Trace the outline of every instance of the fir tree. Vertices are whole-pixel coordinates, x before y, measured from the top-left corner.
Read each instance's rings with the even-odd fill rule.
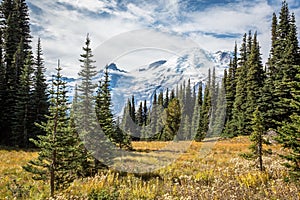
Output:
[[[47,122],[38,125],[46,132],[46,135],[38,136],[38,140],[31,140],[40,150],[38,158],[30,161],[27,165],[23,167],[26,171],[33,173],[33,179],[40,180],[49,181],[50,185],[50,192],[51,196],[54,196],[56,190],[66,188],[76,177],[76,171],[79,157],[77,153],[78,141],[76,136],[74,136],[74,132],[69,128],[69,118],[67,114],[68,108],[66,96],[66,83],[62,81],[62,77],[60,73],[61,69],[58,63],[56,79],[52,83],[52,88],[50,92],[51,97],[50,101],[49,114],[47,117]]]
[[[191,133],[191,139],[196,137],[197,130],[199,126],[199,119],[201,111],[202,101],[203,101],[202,90],[202,83],[201,81],[198,85],[198,97],[197,95],[194,107],[192,122]]]
[[[299,181],[300,179],[300,130],[299,124],[300,116],[300,78],[299,74],[300,70],[300,65],[297,66],[298,72],[293,82],[290,82],[292,98],[290,102],[290,107],[292,107],[294,111],[290,117],[290,122],[284,122],[280,128],[279,127],[277,140],[282,144],[284,148],[288,150],[282,156],[287,162],[283,164],[289,169],[292,179]]]
[[[100,81],[100,82],[97,93],[96,104],[95,108],[97,119],[101,129],[106,136],[110,141],[116,144],[122,144],[119,148],[126,147],[130,148],[130,141],[126,134],[117,130],[116,124],[113,118],[112,112],[111,109],[111,98],[110,83],[108,71],[107,67],[106,67],[104,75],[104,80]],[[106,139],[102,137],[100,139],[105,141],[101,141],[105,143]],[[104,152],[97,152],[99,153],[103,153]],[[109,153],[110,152],[106,152],[104,153]]]
[[[133,122],[136,123],[136,118],[135,103],[135,99],[134,95],[132,95],[131,102],[131,115],[130,115],[132,119]]]
[[[144,126],[146,126],[148,122],[147,123],[148,119],[148,113],[147,102],[148,101],[144,100],[143,112],[143,116]]]
[[[79,60],[81,69],[78,75],[81,80],[76,91],[77,92],[77,96],[75,100],[73,114],[74,112],[74,120],[77,130],[79,137],[84,138],[95,137],[97,128],[97,124],[95,112],[95,98],[94,93],[97,86],[93,81],[93,80],[97,74],[96,68],[93,64],[95,63],[90,45],[91,41],[90,40],[89,35],[87,35],[84,47],[82,47],[83,52],[80,56]],[[82,175],[85,176],[91,175],[91,163],[87,160],[91,160],[91,155],[82,145],[81,150],[83,159],[81,163],[83,168]],[[100,164],[98,160],[94,158],[94,171],[96,171]],[[84,139],[85,145],[88,145],[89,141],[85,140]]]
[[[143,118],[143,106],[142,102],[140,102],[138,110],[136,115],[137,125],[141,127],[141,125],[142,127],[144,123]]]
[[[12,141],[13,144],[18,146],[28,148],[29,146],[29,140],[32,136],[32,125],[33,127],[32,118],[32,108],[31,93],[32,81],[31,77],[32,71],[32,65],[31,54],[29,54],[25,62],[25,65],[20,76],[20,86],[17,93],[17,97],[15,110],[15,114],[13,130]]]
[[[25,55],[31,50],[31,46],[30,45],[32,36],[30,34],[29,10],[25,0],[18,0],[16,1],[15,2],[15,9],[17,12],[18,25],[19,29],[16,29],[20,32],[18,33],[19,37],[22,36],[23,40],[24,47],[24,51]]]
[[[5,97],[6,84],[5,77],[5,67],[3,61],[3,51],[2,47],[3,43],[2,36],[2,31],[0,28],[0,110],[3,111],[4,111]],[[3,138],[4,137],[3,133],[4,133],[4,113],[0,115],[0,137]],[[2,143],[2,139],[0,140],[0,144]]]
[[[213,135],[219,136],[221,134],[224,127],[226,115],[226,110],[227,104],[226,106],[225,88],[225,82],[224,80],[221,86],[218,91],[219,91],[217,95],[216,113],[216,116],[214,124],[212,130],[213,128]]]
[[[164,101],[164,108],[167,108],[169,103],[169,89],[167,88]]]
[[[215,68],[214,66],[211,79],[210,88],[211,107],[210,110],[211,108],[210,115],[210,120],[212,124],[214,123],[216,115],[216,111],[217,97],[217,93],[216,89],[217,91],[216,82],[216,75]]]
[[[271,152],[271,150],[264,150],[263,148],[263,144],[267,145],[271,144],[265,139],[263,137],[265,130],[263,123],[264,120],[263,119],[258,107],[257,107],[253,114],[252,125],[252,133],[250,137],[250,139],[252,142],[251,146],[249,147],[251,151],[252,152],[248,153],[242,154],[242,156],[248,159],[254,159],[258,161],[258,166],[261,172],[262,171],[264,170],[263,163],[263,155],[272,153]]]
[[[210,68],[208,72],[209,73],[208,77],[208,81],[207,81],[204,93],[204,97],[203,102],[201,106],[201,111],[200,113],[198,126],[197,131],[195,138],[196,141],[202,141],[205,137],[206,136],[209,129],[209,117],[211,108],[211,104],[210,87],[211,77]]]
[[[272,80],[274,84],[273,98],[274,106],[274,110],[272,118],[276,123],[276,127],[280,126],[281,122],[290,120],[289,116],[294,112],[293,108],[289,106],[292,98],[291,91],[291,85],[290,83],[294,81],[297,73],[297,65],[299,62],[299,50],[296,27],[295,19],[294,14],[290,15],[288,6],[285,0],[282,4],[282,6],[279,17],[279,21],[277,31],[277,39],[275,43],[274,54],[271,60],[271,64],[270,68],[275,70],[275,76],[272,76]]]
[[[94,112],[95,108],[94,106],[95,98],[93,93],[97,87],[97,84],[93,83],[93,79],[97,74],[96,70],[94,65],[93,67],[94,60],[92,60],[93,56],[92,51],[90,47],[90,42],[89,35],[87,35],[85,45],[82,49],[83,49],[83,54],[80,55],[81,58],[79,60],[81,64],[81,69],[78,74],[82,82],[78,86],[78,110],[75,110],[76,116],[78,120],[78,126],[80,126],[82,130],[85,134],[89,134],[95,127]]]
[[[44,61],[42,57],[43,53],[42,52],[40,37],[38,40],[37,49],[36,53],[34,74],[33,85],[33,95],[32,93],[33,98],[34,112],[33,110],[34,119],[33,119],[35,123],[41,124],[41,123],[46,121],[45,117],[48,113],[48,96],[46,79],[45,74]],[[35,128],[33,133],[32,138],[36,139],[36,136],[44,134],[42,130],[40,129]]]
[[[226,113],[225,126],[224,135],[230,135],[231,129],[230,131],[233,115],[233,111],[234,103],[236,95],[236,91],[237,77],[236,73],[237,73],[238,62],[237,51],[237,44],[235,44],[233,57],[230,61],[228,73],[227,75],[227,71],[224,72],[223,85],[225,87],[226,99],[226,106],[227,104]]]
[[[170,102],[168,107],[165,111],[163,119],[163,123],[165,126],[164,132],[164,136],[163,137],[161,136],[158,138],[165,140],[165,141],[172,140],[176,134],[177,134],[180,127],[181,115],[180,101],[176,98],[171,101]]]
[[[236,91],[235,98],[232,111],[232,118],[233,119],[226,123],[231,123],[228,125],[227,134],[229,136],[235,136],[244,134],[245,127],[246,125],[245,121],[246,117],[245,113],[246,111],[246,105],[245,105],[247,97],[247,93],[245,89],[248,68],[247,64],[248,58],[249,45],[252,46],[251,42],[253,41],[247,41],[247,34],[245,34],[243,38],[243,42],[240,49],[240,54],[239,65],[241,65],[237,68],[236,77],[237,75],[236,84]],[[248,38],[250,39],[253,37],[249,36]]]
[[[113,116],[111,110],[111,102],[110,83],[109,76],[107,67],[106,66],[104,79],[101,83],[101,80],[100,82],[97,93],[96,106],[96,113],[99,124],[101,128],[107,137],[113,142],[114,142],[115,138],[114,129],[114,125]]]
[[[251,116],[253,112],[254,114],[255,109],[259,102],[259,98],[261,98],[261,88],[263,87],[264,81],[265,76],[262,63],[261,61],[260,52],[260,47],[257,40],[257,33],[255,33],[253,39],[251,52],[247,61],[247,65],[249,69],[247,73],[246,80],[246,89],[247,95],[245,105],[246,109],[245,110],[245,127],[243,135],[244,134],[250,134],[251,130],[250,129],[251,117],[248,116]]]

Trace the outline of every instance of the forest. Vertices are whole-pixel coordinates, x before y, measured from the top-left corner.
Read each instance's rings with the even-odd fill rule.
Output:
[[[103,78],[94,82],[97,72],[89,33],[82,45],[82,54],[78,56],[81,65],[78,74],[81,81],[75,88],[73,100],[69,102],[67,86],[62,73],[63,61],[57,60],[56,75],[52,77],[51,82],[47,81],[46,69],[43,55],[42,42],[39,37],[37,47],[32,47],[32,37],[30,27],[29,9],[25,0],[3,0],[1,4],[0,53],[0,156],[0,199],[300,199],[300,53],[295,15],[284,0],[279,14],[273,13],[271,28],[271,48],[267,62],[263,64],[258,33],[251,30],[243,36],[241,44],[234,44],[229,65],[225,70],[221,81],[217,80],[215,68],[209,69],[206,82],[199,80],[197,87],[187,80],[182,84],[167,89],[163,92],[154,93],[151,106],[147,101],[137,102],[134,95],[125,102],[123,116],[113,116],[113,109],[109,70],[105,67]],[[171,164],[154,170],[138,169],[171,157],[186,144],[190,146]],[[202,147],[211,141],[216,142],[205,158],[197,156]],[[134,169],[117,168],[122,162],[133,163],[125,165]],[[175,142],[174,149],[159,150]],[[121,154],[124,161],[119,161]],[[122,152],[128,152],[125,157]]]

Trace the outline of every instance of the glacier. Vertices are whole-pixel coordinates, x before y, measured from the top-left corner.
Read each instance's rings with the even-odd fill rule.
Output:
[[[212,69],[215,68],[217,80],[220,81],[223,75],[225,69],[229,68],[229,62],[233,52],[227,51],[220,51],[212,53],[200,48],[193,48],[181,53],[180,55],[175,55],[168,59],[164,60],[159,60],[139,67],[133,68],[129,71],[114,63],[112,63],[107,66],[111,81],[110,86],[112,94],[112,98],[113,112],[115,116],[120,116],[127,101],[133,94],[135,97],[135,105],[137,106],[140,101],[146,100],[149,107],[151,105],[154,93],[160,93],[161,91],[165,92],[167,88],[170,90],[174,89],[185,81],[186,82],[190,79],[192,87],[198,88],[201,80],[204,84],[208,77],[208,69]],[[80,83],[80,79],[77,79],[65,77],[64,79],[68,85],[68,93],[70,101],[72,101],[75,85]],[[104,67],[102,68],[94,79],[95,82],[99,82],[104,76]]]

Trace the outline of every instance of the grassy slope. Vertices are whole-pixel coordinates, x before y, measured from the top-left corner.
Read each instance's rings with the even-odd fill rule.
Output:
[[[239,157],[240,152],[246,152],[249,145],[249,140],[245,137],[241,137],[230,140],[225,140],[214,143],[199,143],[193,142],[187,151],[183,152],[177,161],[152,173],[145,173],[142,175],[137,175],[125,173],[120,174],[113,171],[109,171],[103,172],[94,178],[77,180],[66,190],[57,195],[57,199],[86,199],[89,197],[107,197],[122,199],[300,199],[300,188],[297,184],[284,182],[284,179],[287,174],[286,170],[280,164],[281,161],[277,154],[280,150],[279,146],[272,146],[274,154],[270,157],[264,158],[266,169],[266,173],[261,173],[249,162]],[[40,199],[45,198],[48,194],[48,186],[40,182],[33,181],[28,173],[24,172],[21,167],[29,160],[38,154],[35,152],[29,152],[5,149],[0,151],[0,199],[12,199],[14,195],[20,199],[22,195],[24,199]],[[177,149],[173,149],[165,153],[151,152],[151,150],[157,150],[165,147],[169,143],[157,142],[137,142],[132,145],[137,149],[136,156],[126,158],[127,163],[137,159],[142,163],[154,162],[165,157],[171,157]],[[212,144],[212,150],[205,156],[203,156],[203,147]],[[147,155],[146,159],[142,159],[143,155]]]

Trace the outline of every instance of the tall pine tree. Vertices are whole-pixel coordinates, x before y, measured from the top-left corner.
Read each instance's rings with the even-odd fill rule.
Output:
[[[49,115],[47,117],[47,122],[38,125],[46,132],[46,135],[38,136],[38,140],[31,140],[40,150],[37,158],[31,161],[26,166],[22,167],[27,171],[32,173],[35,180],[40,180],[49,181],[50,185],[50,192],[51,196],[54,196],[56,190],[66,188],[76,177],[79,157],[77,148],[79,143],[78,138],[70,128],[69,124],[68,109],[66,94],[66,83],[62,81],[61,68],[59,64],[58,64],[56,76],[52,83],[52,88],[50,91],[51,98],[50,99]]]

